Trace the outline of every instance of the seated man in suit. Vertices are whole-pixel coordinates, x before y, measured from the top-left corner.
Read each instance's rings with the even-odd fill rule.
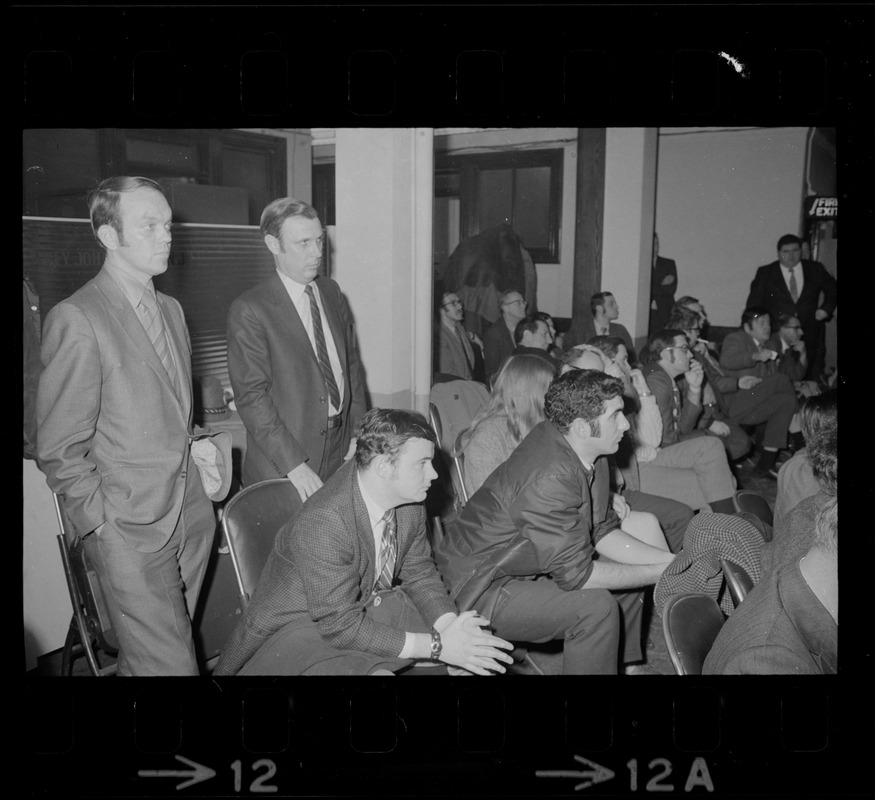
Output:
[[[741,381],[752,376],[761,380],[746,393],[739,393],[736,401],[730,401],[731,419],[742,425],[755,425],[766,422],[760,456],[755,468],[757,474],[777,478],[775,466],[778,451],[787,447],[789,426],[797,407],[795,390],[787,375],[779,372],[777,364],[778,352],[764,346],[771,333],[771,323],[768,312],[764,308],[753,306],[745,309],[741,318],[741,328],[727,335],[723,341],[719,362],[720,369],[727,376]]]
[[[485,376],[489,385],[506,358],[510,356],[515,346],[514,337],[514,332],[519,321],[526,317],[527,302],[519,291],[513,290],[508,290],[501,295],[498,300],[499,309],[501,316],[484,332],[483,341]]]
[[[482,342],[478,336],[465,330],[462,321],[464,317],[464,309],[458,296],[453,292],[445,292],[441,297],[439,312],[439,322],[436,328],[436,341],[434,349],[436,356],[435,372],[465,380],[472,380],[476,361],[473,346],[482,347]]]
[[[593,370],[574,370],[553,380],[545,395],[545,421],[536,425],[502,465],[493,471],[453,523],[449,524],[435,554],[440,571],[460,609],[475,606],[490,617],[495,634],[511,641],[530,642],[564,640],[563,674],[616,674],[620,663],[641,661],[641,592],[627,593],[618,601],[608,590],[638,588],[654,583],[674,557],[668,550],[650,546],[620,530],[620,522],[610,503],[608,464],[598,457],[614,452],[629,425],[623,414],[622,381]],[[621,636],[620,602],[626,637]]]
[[[398,410],[373,409],[365,414],[356,430],[356,457],[342,466],[280,531],[252,599],[225,649],[213,674],[324,675],[391,674],[418,659],[441,661],[460,670],[483,674],[506,671],[501,662],[510,663],[510,644],[482,629],[490,623],[474,612],[458,615],[435,567],[426,535],[426,518],[422,503],[435,474],[432,463],[436,441],[433,431],[420,414]]]
[[[514,332],[515,347],[511,355],[534,355],[543,359],[555,369],[560,366],[560,362],[548,354],[552,339],[547,322],[535,315],[524,317],[517,325]]]
[[[608,291],[595,293],[591,298],[590,305],[592,316],[588,319],[574,319],[566,338],[566,346],[573,346],[587,342],[595,336],[600,336],[604,335],[621,338],[627,349],[629,360],[633,367],[637,365],[637,359],[631,335],[623,325],[615,322],[619,315],[619,306],[613,294]]]
[[[718,437],[695,427],[703,411],[701,398],[704,369],[693,357],[686,335],[678,329],[663,329],[651,338],[647,351],[648,362],[642,370],[648,386],[655,398],[663,422],[660,448],[654,459],[640,466],[641,490],[671,497],[699,510],[709,506],[711,511],[719,513],[735,513],[733,500],[735,485],[723,445]],[[683,475],[692,470],[697,481],[671,481],[671,470],[677,470]],[[678,384],[682,377],[684,382],[684,392]],[[673,484],[670,490],[665,486]]]
[[[837,552],[837,497],[833,497],[816,515],[814,542],[804,555],[777,567],[764,576],[725,623],[703,665],[703,674],[769,674],[836,674],[837,664],[838,601]]]

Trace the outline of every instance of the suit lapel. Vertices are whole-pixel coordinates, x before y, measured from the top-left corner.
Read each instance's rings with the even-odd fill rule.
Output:
[[[184,416],[188,418],[191,408],[191,378],[190,359],[188,355],[188,348],[184,345],[185,337],[182,320],[175,313],[175,308],[167,301],[167,297],[160,293],[156,293],[159,305],[166,323],[165,327],[168,340],[173,351],[173,356],[177,369],[181,394],[180,400]]]
[[[319,366],[314,349],[301,320],[300,316],[285,287],[278,275],[274,273],[265,285],[266,300],[274,306],[276,319],[279,325],[298,345],[298,352],[307,352],[317,369]]]
[[[179,401],[168,375],[136,313],[119,286],[106,270],[102,269],[95,279],[97,287],[106,298],[109,304],[109,310],[114,319],[122,328],[160,380],[173,395]]]
[[[789,290],[785,281],[784,276],[780,262],[774,262],[773,267],[774,272],[773,281],[776,291],[780,292],[791,305],[795,305]],[[806,287],[808,283],[806,279],[805,283]]]

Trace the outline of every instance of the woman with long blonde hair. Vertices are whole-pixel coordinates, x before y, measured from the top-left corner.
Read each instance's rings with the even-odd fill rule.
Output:
[[[506,360],[495,377],[489,403],[476,415],[470,426],[460,435],[459,448],[465,459],[465,485],[469,498],[478,489],[495,468],[505,461],[530,430],[544,419],[544,396],[554,376],[554,371],[545,359],[531,355],[516,355]]]

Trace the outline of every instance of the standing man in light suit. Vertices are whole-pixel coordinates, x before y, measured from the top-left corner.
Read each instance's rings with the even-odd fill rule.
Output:
[[[270,202],[261,215],[261,232],[276,265],[276,274],[236,298],[229,310],[227,330],[229,372],[237,409],[248,432],[242,478],[246,485],[270,478],[288,477],[305,501],[354,451],[353,429],[366,408],[365,385],[349,307],[337,284],[329,278],[317,276],[322,259],[324,231],[313,207],[289,197]]]
[[[198,671],[190,626],[215,530],[215,518],[190,451],[192,411],[191,344],[179,302],[154,290],[152,278],[167,270],[171,239],[171,209],[159,184],[141,177],[117,177],[104,180],[88,197],[92,228],[106,255],[98,276],[51,310],[45,320],[41,355],[44,366],[37,397],[38,459],[51,489],[62,497],[69,518],[100,575],[110,616],[119,640],[119,675],[196,675]]]

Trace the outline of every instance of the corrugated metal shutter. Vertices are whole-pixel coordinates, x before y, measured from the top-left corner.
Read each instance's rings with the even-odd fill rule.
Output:
[[[273,261],[256,226],[180,225],[174,227],[170,266],[165,274],[155,279],[155,287],[179,300],[185,313],[193,347],[192,366],[195,377],[216,376],[226,389],[230,388],[227,369],[226,318],[229,306],[236,297],[273,272]],[[68,220],[24,217],[23,222],[23,271],[33,282],[39,294],[42,318],[56,304],[73,293],[98,272],[103,262],[103,251],[95,240],[88,220]]]

